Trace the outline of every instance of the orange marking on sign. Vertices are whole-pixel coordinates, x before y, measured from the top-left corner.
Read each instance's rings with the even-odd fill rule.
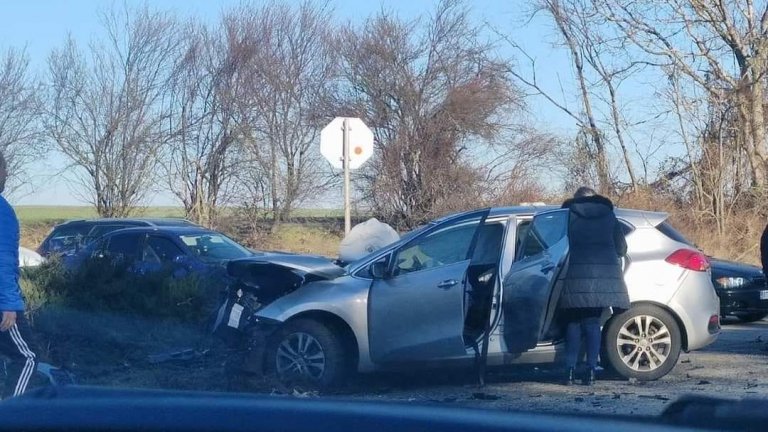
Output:
[[[357,145],[354,149],[355,156],[356,155],[360,155],[364,152],[363,151],[362,147],[358,146]]]

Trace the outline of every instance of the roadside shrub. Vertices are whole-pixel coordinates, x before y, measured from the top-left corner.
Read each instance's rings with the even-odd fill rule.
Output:
[[[85,311],[109,312],[153,318],[170,318],[184,321],[201,322],[210,315],[214,297],[217,290],[212,278],[202,277],[194,274],[183,276],[175,276],[170,268],[146,275],[142,275],[130,270],[127,264],[113,264],[100,260],[92,260],[84,263],[78,271],[68,273],[56,260],[34,269],[26,270],[22,276],[21,285],[32,312],[48,304],[56,304]]]
[[[56,303],[61,301],[60,293],[66,285],[68,281],[65,271],[58,260],[53,259],[46,262],[38,267],[22,269],[21,273],[20,284],[21,290],[26,300],[28,313],[33,314],[42,307],[52,303]]]

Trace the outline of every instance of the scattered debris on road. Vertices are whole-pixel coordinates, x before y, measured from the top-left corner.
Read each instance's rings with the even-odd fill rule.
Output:
[[[155,364],[172,361],[190,361],[205,356],[210,350],[204,350],[200,351],[189,348],[176,351],[153,354],[148,355],[147,359],[150,364]]]

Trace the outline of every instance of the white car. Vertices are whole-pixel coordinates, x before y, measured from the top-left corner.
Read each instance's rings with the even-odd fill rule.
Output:
[[[41,255],[34,251],[20,246],[19,251],[19,267],[21,268],[36,267],[44,263],[45,259]]]

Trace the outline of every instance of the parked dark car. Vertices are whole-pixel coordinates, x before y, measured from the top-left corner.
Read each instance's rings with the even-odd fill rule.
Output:
[[[747,264],[717,259],[710,259],[713,284],[720,299],[721,316],[733,315],[743,322],[752,322],[760,320],[768,315],[768,289],[765,276],[759,267]]]
[[[768,288],[766,284],[766,278],[761,268],[748,264],[729,261],[708,256],[710,262],[712,282],[720,301],[720,309],[722,318],[731,315],[736,317],[743,322],[752,322],[760,320],[768,315]],[[667,222],[664,222],[657,228],[669,237],[695,248],[699,248],[688,240]]]
[[[92,241],[107,233],[121,229],[135,227],[197,226],[188,220],[177,218],[104,218],[102,219],[80,220],[71,220],[55,226],[41,244],[37,251],[42,257],[48,257],[53,254],[65,256],[74,254]]]
[[[224,264],[230,260],[253,256],[252,252],[220,233],[198,227],[140,227],[117,230],[102,236],[81,249],[76,254],[63,257],[63,265],[70,270],[75,270],[90,260],[106,260],[112,264],[120,262],[125,263],[132,272],[146,274],[170,267],[175,274],[202,273],[217,269],[224,270]]]

